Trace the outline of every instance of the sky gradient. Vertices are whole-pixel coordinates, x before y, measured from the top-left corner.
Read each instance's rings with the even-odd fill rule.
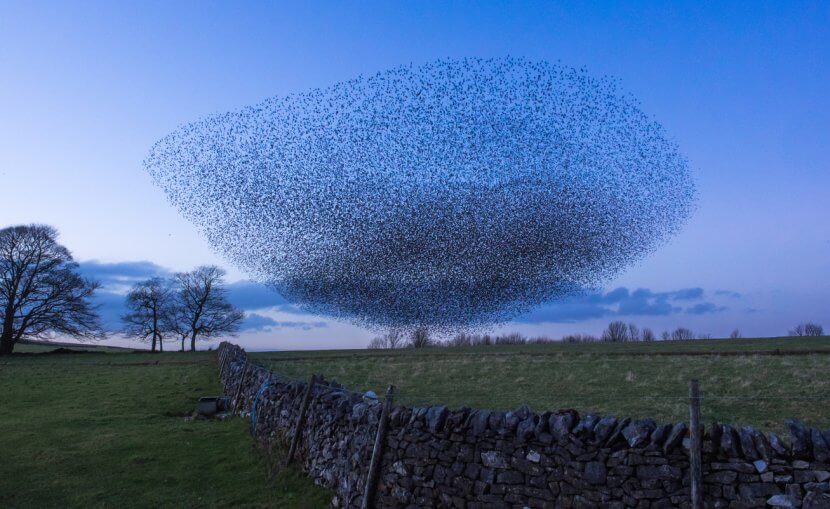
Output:
[[[684,326],[720,337],[739,327],[746,336],[783,334],[799,321],[812,320],[830,327],[830,236],[828,194],[830,187],[830,106],[826,90],[830,77],[830,4],[823,2],[640,5],[617,3],[432,3],[258,3],[148,2],[128,4],[77,2],[31,4],[0,1],[0,174],[4,195],[0,208],[0,226],[36,222],[54,225],[89,275],[110,270],[103,298],[115,301],[129,278],[188,269],[213,262],[227,267],[238,304],[253,314],[238,341],[254,348],[362,347],[372,332],[307,314],[245,281],[245,275],[223,261],[165,199],[141,165],[153,143],[178,126],[202,117],[412,62],[421,63],[444,57],[495,57],[509,55],[554,61],[616,78],[666,130],[692,164],[699,193],[698,210],[680,234],[660,250],[606,285],[603,291],[541,307],[503,328],[533,334],[598,333],[606,322],[617,317],[659,330]]]

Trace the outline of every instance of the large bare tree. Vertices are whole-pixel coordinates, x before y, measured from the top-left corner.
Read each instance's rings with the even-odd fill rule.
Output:
[[[82,277],[68,249],[57,242],[58,232],[54,227],[43,225],[22,225],[0,229],[0,317],[2,328],[0,334],[0,355],[11,354],[18,341],[30,339],[45,339],[58,335],[90,340],[102,338],[104,334],[96,307],[89,301],[99,284]]]
[[[227,291],[224,285],[224,279],[225,271],[215,266],[201,266],[190,272],[176,274],[175,279],[177,284],[176,315],[180,323],[177,328],[186,331],[189,338],[191,351],[195,351],[196,339],[206,339],[234,333],[239,329],[240,324],[244,317],[244,313],[229,303],[227,299]]]
[[[165,319],[170,310],[168,308],[172,305],[170,285],[163,278],[155,277],[134,285],[126,296],[126,304],[128,313],[121,317],[125,324],[123,332],[127,336],[151,343],[151,351],[155,353],[157,344],[160,351],[163,351],[163,340],[170,331],[168,327],[170,322]]]
[[[602,341],[607,342],[625,342],[629,340],[629,328],[623,321],[611,321],[602,334]]]

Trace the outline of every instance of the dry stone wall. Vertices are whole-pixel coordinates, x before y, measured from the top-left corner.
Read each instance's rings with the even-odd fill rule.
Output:
[[[459,507],[463,508],[540,507],[586,508],[653,508],[690,507],[688,429],[684,423],[667,424],[648,419],[634,420],[580,413],[566,409],[538,414],[525,407],[511,412],[471,409],[451,410],[444,406],[414,407],[396,406],[390,411],[375,499],[378,507]],[[706,427],[703,436],[703,491],[707,508],[779,507],[830,508],[830,430],[811,429],[798,421],[787,421],[790,436],[786,441],[773,433],[765,434],[752,428],[715,424]],[[382,405],[378,400],[349,391],[333,382],[322,381],[313,388],[311,403],[299,443],[298,458],[313,480],[337,493],[332,505],[360,508]],[[250,418],[256,440],[267,442],[294,435],[306,383],[287,379],[260,368],[250,369],[239,389],[247,357],[242,348],[223,342],[219,358],[224,359],[220,376],[227,395],[240,397],[239,406]]]

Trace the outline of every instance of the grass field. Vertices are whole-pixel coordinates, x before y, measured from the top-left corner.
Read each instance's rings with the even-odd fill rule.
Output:
[[[397,400],[410,405],[441,404],[512,410],[525,403],[537,411],[564,408],[634,417],[652,417],[667,421],[688,420],[688,380],[698,377],[703,395],[702,412],[703,420],[753,425],[762,429],[782,431],[784,419],[795,417],[822,428],[830,427],[830,337],[816,338],[793,338],[679,341],[618,344],[566,344],[358,351],[273,352],[253,354],[255,358],[282,374],[304,378],[313,373],[323,374],[357,390],[371,389],[381,394],[390,383],[397,387]]]
[[[185,422],[183,415],[194,411],[197,397],[218,394],[217,369],[211,352],[188,354],[95,353],[51,355],[27,355],[0,358],[0,387],[2,391],[0,415],[0,507],[327,507],[331,494],[319,488],[297,469],[282,469],[269,481],[264,455],[254,447],[243,420]]]

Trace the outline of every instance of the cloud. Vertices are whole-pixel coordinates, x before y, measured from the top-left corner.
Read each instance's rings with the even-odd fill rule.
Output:
[[[152,262],[146,261],[135,261],[127,262],[105,263],[94,260],[79,262],[79,271],[83,276],[100,282],[103,287],[117,288],[128,287],[135,283],[154,277],[170,277],[173,272]]]
[[[589,292],[544,305],[520,317],[516,321],[522,323],[541,323],[545,322],[570,323],[606,317],[645,316],[664,316],[680,313],[699,314],[714,313],[727,309],[712,302],[701,301],[706,294],[702,288],[687,288],[664,292],[655,292],[649,289],[641,288],[631,291],[627,288],[621,287],[605,293],[599,292]],[[700,301],[686,308],[679,306],[674,302]]]
[[[727,308],[720,306],[718,306],[710,302],[703,302],[686,309],[686,313],[699,315],[706,314],[714,313],[723,311]]]
[[[293,321],[278,321],[270,317],[255,313],[248,313],[242,326],[242,331],[267,331],[280,328],[296,328],[304,330],[310,330],[314,328],[323,328],[327,327],[327,323],[320,321],[311,322]]]
[[[713,293],[718,296],[728,297],[733,299],[737,299],[742,297],[743,295],[740,293],[732,291],[726,290],[718,290]]]

